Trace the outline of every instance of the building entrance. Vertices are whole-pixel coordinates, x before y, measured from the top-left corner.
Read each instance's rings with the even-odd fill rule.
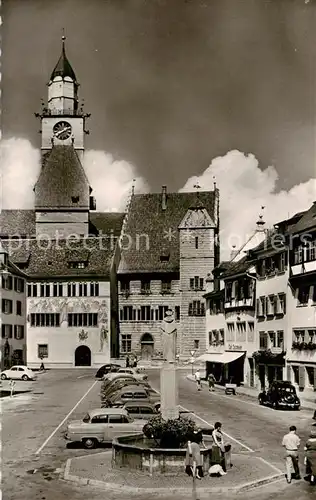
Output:
[[[91,366],[91,351],[88,346],[82,345],[75,350],[75,366]]]

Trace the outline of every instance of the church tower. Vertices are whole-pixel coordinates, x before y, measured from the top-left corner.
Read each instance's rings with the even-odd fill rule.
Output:
[[[51,75],[48,85],[48,96],[47,105],[43,105],[42,112],[34,114],[41,119],[41,138],[42,168],[34,188],[35,196],[36,228],[37,236],[45,234],[52,238],[75,234],[82,237],[87,235],[89,231],[89,209],[95,209],[94,197],[90,196],[92,191],[82,165],[84,149],[85,121],[90,115],[84,113],[82,107],[79,110],[78,95],[78,81],[70,63],[67,58],[65,47],[65,39],[63,35],[61,55]]]

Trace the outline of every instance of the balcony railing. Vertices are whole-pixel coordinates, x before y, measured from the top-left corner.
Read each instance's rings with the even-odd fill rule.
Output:
[[[225,309],[233,308],[252,307],[253,307],[253,298],[249,298],[237,299],[233,298],[233,299],[225,301]]]

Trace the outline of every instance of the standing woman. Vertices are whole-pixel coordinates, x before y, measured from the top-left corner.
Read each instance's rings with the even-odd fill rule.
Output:
[[[212,433],[213,442],[212,449],[212,464],[218,464],[222,466],[224,472],[226,473],[227,469],[227,465],[232,466],[231,461],[231,444],[225,445],[222,432],[222,424],[219,422],[215,422],[214,429]]]

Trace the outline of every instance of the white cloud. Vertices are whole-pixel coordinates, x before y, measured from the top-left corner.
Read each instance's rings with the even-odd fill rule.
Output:
[[[1,194],[1,208],[8,209],[34,209],[34,195],[33,188],[40,171],[40,151],[32,146],[29,140],[18,138],[11,138],[0,142],[0,159],[2,183]],[[127,200],[131,190],[134,177],[135,179],[135,193],[148,191],[147,184],[141,177],[137,177],[136,168],[125,160],[117,161],[109,154],[102,151],[87,151],[84,160],[84,167],[95,197],[98,211],[117,211],[125,210]]]
[[[282,191],[276,192],[276,186],[278,175],[274,167],[270,166],[263,170],[259,168],[259,163],[253,154],[247,154],[233,149],[224,156],[213,159],[211,164],[202,175],[189,178],[185,185],[180,191],[192,191],[194,185],[198,182],[202,190],[208,190],[213,189],[214,179],[220,191],[221,259],[229,258],[232,246],[240,247],[253,232],[256,227],[256,222],[261,211],[261,207],[264,206],[264,217],[267,227],[271,227],[276,223],[289,217],[300,211],[308,209],[316,198],[316,178],[292,187],[289,191]]]

